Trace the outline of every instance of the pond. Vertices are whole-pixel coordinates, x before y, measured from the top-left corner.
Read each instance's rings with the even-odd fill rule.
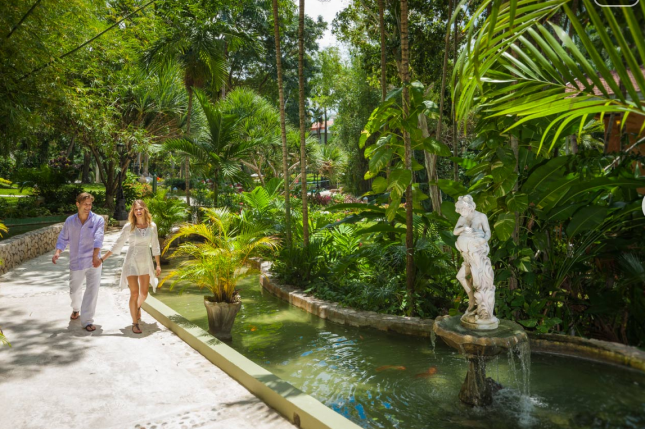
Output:
[[[438,340],[434,349],[429,339],[390,334],[369,328],[357,328],[340,325],[318,318],[275,297],[263,289],[256,275],[240,283],[243,305],[234,324],[232,347],[253,361],[365,428],[425,429],[430,428],[645,428],[645,374],[634,371],[584,360],[537,354],[531,356],[529,394],[521,394],[524,389],[517,359],[505,356],[488,364],[488,374],[505,386],[495,395],[495,406],[488,409],[473,409],[461,404],[457,396],[466,374],[467,364],[464,358]],[[194,323],[207,330],[207,321],[202,297],[206,292],[188,288],[182,295],[164,288],[155,294],[157,298]]]

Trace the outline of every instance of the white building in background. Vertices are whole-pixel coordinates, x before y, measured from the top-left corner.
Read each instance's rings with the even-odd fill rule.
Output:
[[[318,137],[320,143],[330,142],[331,138],[332,130],[334,122],[334,118],[331,118],[325,122],[323,121],[314,123],[310,129],[310,135]],[[325,132],[327,135],[327,139],[325,142]]]

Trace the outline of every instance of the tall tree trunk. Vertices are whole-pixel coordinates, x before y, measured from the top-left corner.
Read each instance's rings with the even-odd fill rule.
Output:
[[[143,170],[143,174],[146,176],[150,175],[149,174],[149,161],[150,155],[147,153],[144,154]]]
[[[278,4],[277,0],[272,0],[273,15],[274,21],[274,32],[278,81],[280,112],[283,166],[285,195],[285,212],[286,234],[286,246],[291,248],[291,224],[290,201],[290,183],[288,163],[288,153],[286,137],[285,115],[283,83],[280,44],[280,35],[278,9]]]
[[[445,94],[448,56],[450,47],[450,27],[447,26],[444,46],[445,48],[442,75],[442,81],[440,91],[440,96],[439,117],[436,132],[436,139],[440,141],[441,137],[443,114]],[[429,182],[436,182],[438,179],[436,163],[437,165],[437,156],[432,154],[425,158],[431,161],[430,167],[426,164],[428,172],[428,178]],[[430,195],[433,206],[433,210],[441,214],[441,198],[439,190],[436,185],[430,185]],[[449,5],[449,16],[452,16],[454,1],[450,0]]]
[[[82,172],[82,178],[81,183],[86,184],[90,183],[89,174],[90,171],[91,157],[90,153],[88,151],[84,151],[84,158]]]
[[[516,175],[519,173],[519,139],[515,136],[511,134],[511,148],[514,154],[515,158],[515,166],[514,171]],[[512,239],[516,246],[519,246],[520,212],[514,212],[515,222],[515,226],[512,235]],[[518,280],[514,272],[512,270],[512,274],[509,280],[509,289],[512,290],[516,289],[518,286]],[[518,182],[516,182],[513,189],[514,193],[515,193],[519,190],[519,186]],[[513,260],[516,258],[512,256],[509,260]]]
[[[453,133],[453,156],[456,157],[458,156],[458,128],[459,126],[457,122],[456,110],[455,97],[451,97],[452,101],[452,105],[451,112],[452,110]],[[453,36],[453,64],[456,63],[457,58],[458,36],[458,23],[457,16],[455,16]],[[458,165],[456,161],[453,164],[454,181],[458,181],[459,176],[458,171]],[[453,91],[456,86],[456,74],[454,74],[453,79],[452,85]],[[455,10],[455,15],[459,14]]]
[[[184,174],[185,172],[185,184],[186,202],[190,208],[191,203],[190,198],[190,189],[189,158],[187,155],[185,158]],[[188,87],[189,99],[187,113],[186,136],[189,137],[190,135],[190,130],[191,118],[193,102],[193,90],[192,87]]]
[[[66,157],[69,158],[72,153],[73,150],[75,145],[75,138],[72,136],[70,144],[66,152]]]
[[[412,187],[410,182],[407,187],[405,192],[406,204],[406,272],[408,303],[409,307],[408,311],[409,315],[415,314],[414,289],[415,278],[414,255],[413,230],[413,212]],[[402,68],[403,92],[403,121],[406,121],[409,115],[410,97],[408,84],[410,79],[409,74],[408,20],[408,5],[407,0],[401,0],[401,46]],[[403,132],[405,152],[405,167],[413,176],[412,165],[412,154],[410,134],[404,127]]]
[[[219,189],[218,187],[219,171],[217,168],[214,173],[212,189],[213,193],[213,197],[214,207],[218,207],[218,193]]]
[[[94,183],[101,183],[100,176],[99,167],[98,162],[95,162],[94,169]]]
[[[328,128],[327,124],[328,120],[326,111],[326,107],[323,108],[324,114],[324,142],[325,146],[327,144],[328,136],[328,132],[327,128]]]
[[[381,101],[384,102],[387,94],[386,81],[386,53],[385,38],[384,15],[384,0],[378,0],[379,12],[380,41],[381,55]]]
[[[300,156],[301,182],[303,235],[303,246],[309,246],[309,240],[308,216],[307,197],[306,153],[305,148],[305,116],[304,71],[304,10],[305,4],[304,0],[299,0],[299,29],[298,33],[299,55],[299,61],[298,65],[299,73],[299,111],[300,133]]]

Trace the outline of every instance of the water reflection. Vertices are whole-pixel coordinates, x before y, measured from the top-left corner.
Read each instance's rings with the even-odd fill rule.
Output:
[[[524,387],[519,361],[503,356],[491,362],[487,372],[506,387],[495,396],[495,405],[488,409],[471,409],[461,404],[456,398],[467,371],[467,361],[439,341],[433,349],[430,340],[384,333],[377,330],[342,326],[317,318],[276,298],[260,288],[257,277],[248,279],[240,285],[243,305],[234,325],[232,347],[263,367],[319,400],[326,405],[365,428],[397,428],[406,429],[447,428],[645,428],[645,374],[586,361],[533,354],[531,361],[531,395],[520,395]],[[188,288],[183,295],[162,290],[155,296],[201,328],[208,329],[201,291]]]

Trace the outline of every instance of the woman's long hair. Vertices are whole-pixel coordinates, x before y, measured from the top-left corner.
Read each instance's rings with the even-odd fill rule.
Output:
[[[150,214],[146,204],[143,200],[137,199],[132,204],[131,209],[128,216],[128,220],[131,225],[131,230],[134,231],[137,223],[135,213],[135,207],[139,206],[144,209],[144,218],[149,227],[152,222],[152,218]]]

